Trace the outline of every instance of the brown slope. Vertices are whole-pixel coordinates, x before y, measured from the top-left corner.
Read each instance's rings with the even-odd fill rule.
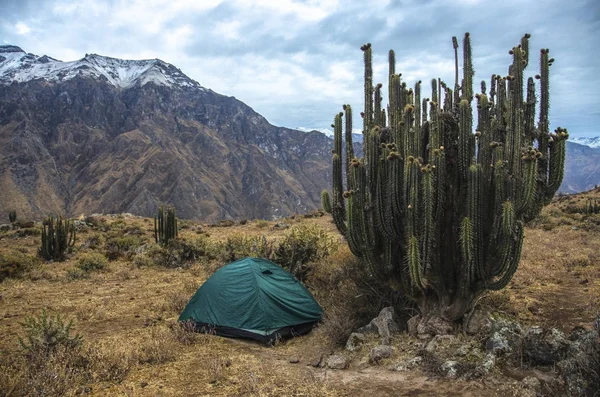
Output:
[[[149,216],[160,203],[175,205],[181,217],[212,221],[225,218],[268,218],[307,211],[319,206],[320,192],[330,181],[330,140],[319,133],[306,133],[272,126],[262,117],[240,101],[207,90],[194,88],[173,88],[151,84],[120,90],[100,79],[80,77],[60,83],[50,83],[40,80],[0,87],[0,180],[2,184],[0,195],[0,212],[17,209],[21,216],[38,218],[49,213],[66,213],[71,216],[96,212],[128,212]]]

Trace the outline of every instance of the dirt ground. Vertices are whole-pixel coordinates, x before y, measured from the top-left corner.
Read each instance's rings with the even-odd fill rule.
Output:
[[[0,282],[0,363],[8,362],[21,352],[17,337],[23,336],[22,321],[44,309],[59,313],[66,319],[73,319],[75,330],[83,335],[85,344],[96,346],[101,355],[115,361],[115,368],[126,367],[126,373],[115,381],[91,381],[82,386],[73,393],[97,396],[447,396],[520,396],[523,392],[518,382],[532,370],[523,367],[503,372],[498,370],[482,379],[472,381],[439,379],[419,370],[400,372],[388,369],[398,357],[383,360],[379,365],[367,364],[368,348],[377,344],[376,340],[371,341],[361,350],[352,354],[350,367],[344,371],[311,366],[322,357],[343,349],[332,345],[325,332],[318,327],[311,334],[280,343],[270,349],[250,341],[228,339],[209,335],[195,335],[192,341],[182,341],[174,327],[180,309],[215,268],[200,262],[187,269],[167,269],[156,267],[139,267],[124,259],[110,262],[106,271],[93,273],[90,278],[72,279],[67,276],[77,260],[76,255],[61,263],[44,263],[26,277]],[[575,326],[590,328],[600,305],[600,226],[581,217],[567,215],[562,211],[568,202],[556,201],[535,225],[527,228],[522,262],[513,280],[505,290],[488,294],[480,303],[513,316],[522,323],[556,327],[568,332]],[[216,240],[232,234],[281,236],[284,231],[276,227],[274,222],[252,221],[246,225],[229,227],[202,227]],[[17,236],[10,232],[0,237],[0,253],[17,250],[35,256],[40,236]],[[304,219],[299,217],[285,222],[292,224],[315,224],[335,234],[335,229],[328,217]],[[391,342],[399,356],[409,353],[415,340],[406,335],[397,335]],[[124,217],[126,225],[138,225],[149,240],[152,236],[150,219]],[[196,225],[190,222],[185,233],[195,233]],[[79,238],[86,239],[85,232]]]

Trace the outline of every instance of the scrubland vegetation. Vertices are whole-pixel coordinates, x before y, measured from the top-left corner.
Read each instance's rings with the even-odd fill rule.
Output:
[[[418,339],[405,333],[394,334],[391,343],[397,354],[374,363],[368,361],[368,349],[379,344],[378,339],[369,337],[362,348],[350,354],[350,369],[335,372],[322,366],[325,357],[342,350],[350,333],[369,322],[385,306],[394,305],[398,314],[408,319],[416,310],[401,298],[376,283],[348,250],[329,217],[318,213],[273,222],[257,220],[209,225],[180,220],[178,237],[163,246],[155,243],[152,220],[123,214],[91,216],[75,222],[77,240],[63,262],[45,261],[38,256],[40,224],[31,228],[10,230],[0,233],[0,393],[8,396],[116,395],[252,395],[357,396],[373,393],[391,396],[403,391],[419,395],[525,395],[519,381],[534,370],[527,362],[512,358],[480,380],[441,380],[435,356],[424,355],[425,363],[408,372],[390,370],[401,358],[414,356],[421,348]],[[558,197],[526,231],[522,260],[517,273],[506,289],[487,293],[478,304],[525,325],[536,324],[568,331],[577,325],[590,329],[600,304],[600,214],[571,211],[600,196],[596,190],[583,195]],[[219,267],[242,256],[264,256],[292,271],[302,280],[325,310],[324,320],[311,334],[279,343],[268,349],[257,343],[191,332],[189,326],[177,324],[177,317],[196,289]],[[542,395],[561,395],[561,382],[548,381],[542,385]],[[476,346],[485,342],[474,337],[459,336],[459,342]]]

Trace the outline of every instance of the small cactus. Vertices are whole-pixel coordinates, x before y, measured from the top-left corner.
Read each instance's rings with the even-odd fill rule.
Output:
[[[11,224],[14,224],[16,221],[17,216],[16,211],[12,210],[10,210],[8,216],[9,216],[9,220]]]
[[[327,213],[331,214],[332,211],[330,198],[329,193],[327,190],[323,190],[321,194],[321,201],[323,210]]]
[[[160,206],[158,210],[157,214],[154,218],[154,231],[156,243],[164,246],[172,239],[176,238],[178,234],[177,227],[177,220],[174,207],[166,207]]]

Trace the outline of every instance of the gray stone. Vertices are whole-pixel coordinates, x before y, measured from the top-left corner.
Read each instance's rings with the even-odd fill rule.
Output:
[[[457,361],[449,360],[448,360],[441,365],[440,369],[447,378],[454,379],[458,377],[458,368],[459,364]]]
[[[480,334],[489,335],[492,329],[492,321],[487,311],[478,306],[474,310],[472,314],[471,314],[465,327],[465,332],[469,335],[473,335]]]
[[[524,389],[532,390],[536,392],[542,391],[541,390],[541,382],[536,378],[532,376],[529,376],[522,379],[521,384],[522,385]]]
[[[526,359],[533,364],[546,365],[551,365],[559,361],[565,357],[569,346],[569,342],[561,331],[553,328],[549,330],[545,330],[537,325],[529,329],[523,341],[523,353]]]
[[[570,345],[565,359],[557,363],[561,376],[564,381],[566,388],[568,397],[595,395],[594,393],[600,390],[600,376],[598,375],[600,371],[600,341],[595,330],[586,330],[580,327],[576,327],[571,333],[569,337]]]
[[[512,351],[508,341],[504,336],[504,335],[499,332],[495,332],[486,342],[486,350],[493,353],[497,355],[501,355]]]
[[[447,346],[456,341],[456,337],[453,335],[437,335],[426,345],[425,350],[430,353],[436,352],[442,348]]]
[[[382,309],[378,316],[375,318],[367,325],[356,330],[360,333],[369,333],[376,332],[382,337],[388,339],[390,338],[392,333],[400,332],[400,326],[399,326],[397,317],[393,308],[391,306]]]
[[[369,361],[376,364],[380,362],[382,359],[391,357],[393,355],[394,351],[393,347],[384,345],[374,347],[370,352],[369,355]]]
[[[417,326],[417,335],[428,335],[432,336],[439,335],[446,335],[451,333],[453,329],[452,323],[437,316],[431,316],[433,317],[425,318],[421,319]]]
[[[421,315],[417,315],[410,318],[407,323],[408,327],[408,333],[411,335],[416,336],[417,334],[417,327],[421,320]]]
[[[328,358],[327,361],[327,367],[331,368],[332,369],[346,369],[349,365],[349,360],[347,356],[340,354],[336,354],[338,355],[333,355]]]
[[[363,334],[354,332],[350,335],[346,343],[345,349],[349,351],[353,352],[359,349],[362,344],[363,344],[365,340],[365,336]]]
[[[409,360],[401,361],[391,366],[389,369],[395,371],[407,371],[416,368],[422,364],[423,359],[421,356],[417,356]]]

